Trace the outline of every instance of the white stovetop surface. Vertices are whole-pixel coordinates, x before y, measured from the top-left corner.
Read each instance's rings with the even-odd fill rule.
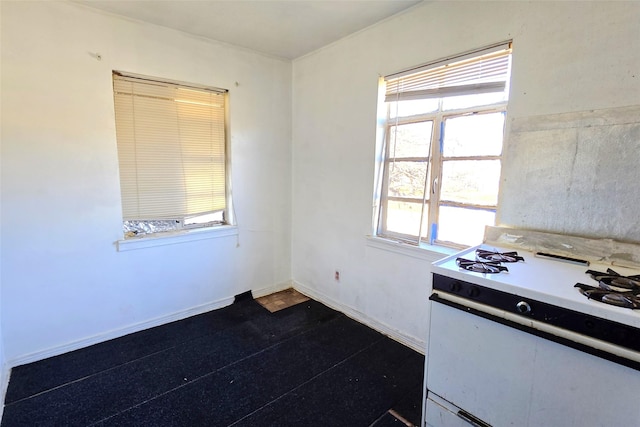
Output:
[[[559,261],[535,257],[533,252],[517,250],[518,254],[526,260],[515,263],[502,263],[510,271],[493,274],[487,274],[471,272],[459,268],[454,260],[459,257],[475,261],[475,250],[479,248],[504,252],[512,251],[515,249],[502,248],[483,244],[457,253],[434,263],[432,272],[529,298],[640,328],[640,310],[618,307],[597,301],[590,300],[580,293],[574,286],[578,282],[597,287],[597,282],[584,272],[588,269],[605,272],[608,267],[625,276],[640,274],[640,270],[634,270],[621,267],[591,263],[588,267]]]

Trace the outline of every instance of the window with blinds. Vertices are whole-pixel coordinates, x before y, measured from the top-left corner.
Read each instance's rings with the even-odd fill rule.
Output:
[[[474,51],[461,55],[436,61],[405,71],[385,77],[386,86],[385,97],[386,102],[417,99],[434,98],[493,92],[504,92],[509,75],[511,50],[510,43],[502,43],[490,47]]]
[[[225,124],[227,90],[218,89],[161,81],[151,78],[113,72],[117,144],[119,163],[123,218],[128,235],[181,228],[199,218],[215,218],[214,222],[223,222],[223,214],[227,208],[227,158]],[[138,228],[131,228],[133,224],[140,224]]]
[[[482,243],[485,225],[493,225],[495,221],[502,157],[502,148],[511,66],[511,42],[505,42],[435,61],[384,77],[381,86],[384,96],[382,108],[386,115],[383,126],[379,127],[383,142],[383,161],[376,194],[380,194],[374,220],[377,235],[416,244],[433,243],[459,247]]]

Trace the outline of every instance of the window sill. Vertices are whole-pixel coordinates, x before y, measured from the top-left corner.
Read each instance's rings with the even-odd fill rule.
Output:
[[[167,245],[182,243],[193,241],[218,238],[223,237],[238,235],[238,230],[236,226],[228,225],[212,227],[178,231],[180,232],[175,232],[159,233],[152,235],[119,240],[115,243],[119,252],[153,247]]]
[[[460,251],[460,250],[442,246],[423,244],[416,246],[398,241],[370,235],[366,237],[366,244],[367,246],[400,254],[432,262],[436,261]]]

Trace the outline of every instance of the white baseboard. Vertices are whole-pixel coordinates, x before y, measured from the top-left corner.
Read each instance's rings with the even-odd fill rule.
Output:
[[[230,305],[234,302],[234,297],[229,297],[220,300],[214,301],[184,310],[118,329],[99,334],[63,345],[32,353],[9,360],[0,369],[0,391],[3,403],[9,380],[10,368],[55,356],[129,334],[203,313]],[[256,298],[293,287],[300,292],[330,307],[343,313],[349,317],[374,329],[422,354],[425,354],[426,342],[405,334],[389,326],[331,298],[324,294],[306,286],[299,282],[290,280],[271,286],[252,290],[252,296]]]
[[[426,342],[417,338],[405,334],[379,321],[368,316],[349,306],[343,304],[314,289],[308,287],[298,281],[294,281],[293,286],[296,290],[305,295],[334,309],[343,313],[349,317],[367,326],[412,349],[421,354],[425,355],[426,346]]]
[[[150,320],[132,325],[119,329],[110,331],[60,346],[51,348],[15,358],[7,362],[8,369],[17,366],[55,356],[129,334],[196,315],[227,306],[234,302],[234,297],[230,297],[211,302]],[[251,290],[253,297],[256,298],[293,287],[293,282],[290,280],[278,284],[262,288]],[[6,380],[8,384],[8,374]]]
[[[123,328],[109,331],[63,345],[54,347],[15,358],[6,362],[9,368],[33,362],[72,351],[132,333],[200,314],[227,306],[234,302],[234,297],[229,297],[220,300],[214,301],[174,313],[131,325]]]
[[[264,296],[287,289],[292,288],[294,285],[292,279],[281,283],[266,287],[257,289],[252,289],[252,294],[254,298],[258,298]]]

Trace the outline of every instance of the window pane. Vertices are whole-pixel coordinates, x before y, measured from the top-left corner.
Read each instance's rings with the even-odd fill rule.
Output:
[[[440,206],[439,213],[438,240],[451,242],[471,246],[482,243],[485,227],[487,225],[494,225],[495,221],[495,212],[481,210],[460,208],[454,207]]]
[[[441,200],[480,205],[496,205],[499,186],[501,163],[499,160],[459,160],[457,161],[444,161],[442,169]]]
[[[476,156],[501,155],[503,140],[504,114],[500,112],[496,113],[480,114],[451,118],[445,121],[443,152],[444,157]]]
[[[421,99],[417,100],[408,100],[396,102],[389,102],[389,112],[391,118],[400,117],[405,117],[437,111],[439,107],[439,99]]]
[[[389,179],[388,196],[395,197],[423,198],[425,182],[427,170],[427,162],[411,162],[397,161],[388,163],[389,171]]]
[[[390,126],[389,131],[389,138],[390,142],[389,153],[389,158],[423,157],[427,158],[429,155],[429,149],[433,125],[433,121],[426,121],[424,122],[413,123],[394,126]]]
[[[422,204],[416,203],[389,201],[388,203],[386,221],[386,231],[408,235],[417,236],[419,231],[422,209]]]
[[[224,218],[222,210],[218,212],[209,213],[189,218],[185,218],[184,225],[195,224],[205,224],[211,222],[223,222]]]
[[[504,91],[502,92],[497,92],[467,95],[453,96],[443,98],[443,110],[447,111],[448,110],[467,108],[478,106],[494,104],[508,100],[508,93]]]

